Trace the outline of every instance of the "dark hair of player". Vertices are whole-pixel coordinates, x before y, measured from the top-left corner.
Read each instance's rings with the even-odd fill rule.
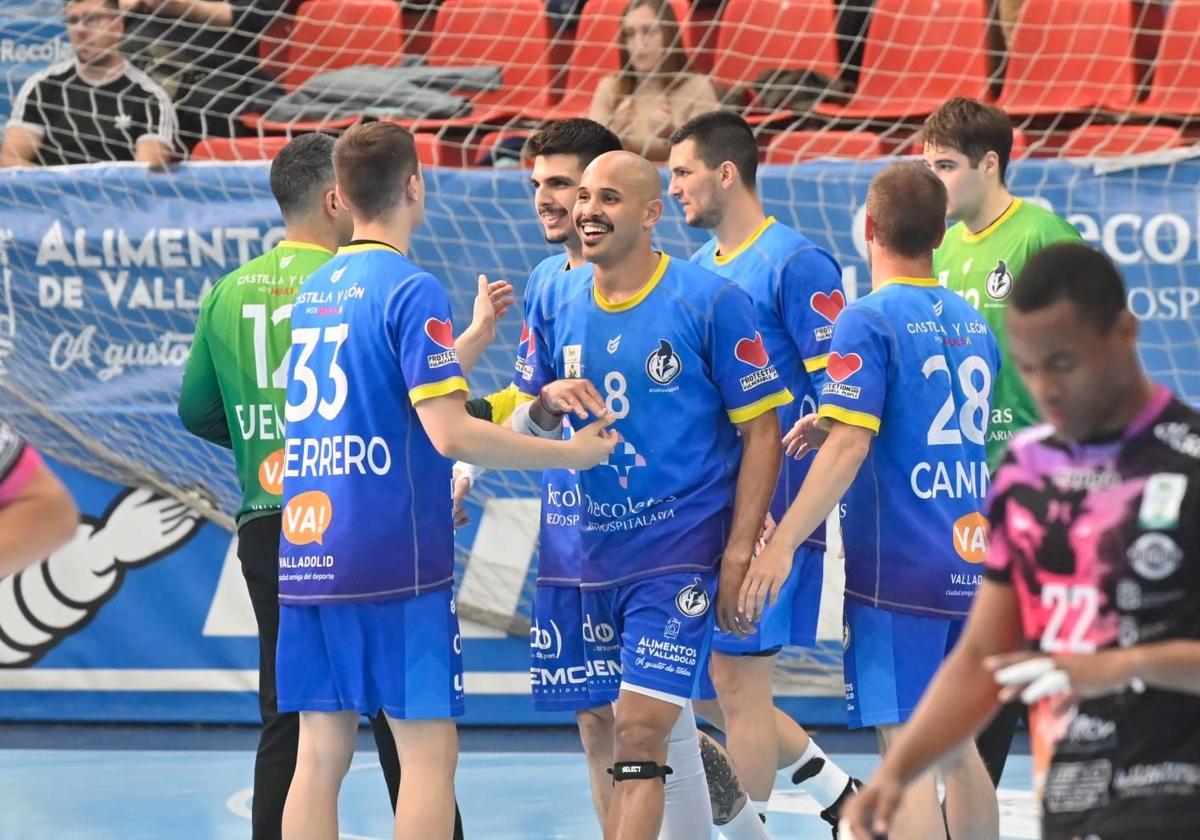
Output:
[[[368,221],[387,215],[400,205],[409,178],[418,172],[418,159],[413,135],[406,129],[393,123],[373,122],[357,125],[347,130],[336,143],[334,149],[334,166],[340,191],[356,217]]]
[[[622,145],[618,136],[602,124],[586,118],[571,118],[554,122],[530,136],[523,145],[523,155],[530,160],[538,156],[573,155],[577,157],[581,166],[585,168],[596,158],[608,152],[622,150]]]
[[[637,85],[637,73],[632,69],[630,53],[627,45],[624,22],[629,13],[638,8],[647,7],[653,12],[661,33],[665,54],[660,66],[654,71],[667,78],[667,89],[669,90],[683,80],[683,75],[687,70],[688,64],[681,37],[679,22],[670,0],[630,0],[621,15],[621,25],[618,35],[619,67],[617,88],[621,96],[631,96]]]
[[[755,190],[758,158],[757,142],[751,127],[740,115],[730,111],[712,111],[692,117],[670,135],[669,142],[673,147],[689,139],[694,141],[697,154],[707,167],[714,169],[727,161],[734,164],[744,185],[751,190]]]
[[[1015,281],[1009,305],[1016,311],[1024,313],[1043,309],[1063,300],[1068,301],[1079,319],[1104,335],[1114,326],[1120,313],[1126,309],[1125,287],[1119,270],[1108,256],[1085,244],[1065,242],[1048,246],[1037,252],[1027,263]]]
[[[1013,132],[1011,120],[1001,108],[964,97],[955,97],[946,102],[925,120],[920,133],[922,143],[956,151],[966,156],[972,167],[977,167],[988,151],[993,151],[998,155],[1000,181],[1004,184],[1013,144]]]
[[[319,194],[334,186],[335,180],[333,161],[334,139],[326,135],[314,133],[297,136],[281,149],[271,164],[270,173],[270,189],[278,204],[285,220],[304,216],[312,209]]]
[[[910,161],[889,165],[876,174],[870,185],[867,200],[867,212],[873,222],[875,239],[888,250],[905,257],[919,257],[931,254],[945,231],[945,222],[948,199],[946,188],[924,163]]]

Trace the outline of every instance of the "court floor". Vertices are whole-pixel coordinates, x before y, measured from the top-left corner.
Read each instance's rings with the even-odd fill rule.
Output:
[[[249,837],[249,803],[254,741],[251,729],[16,727],[0,723],[0,837],[4,840],[161,840],[241,840]],[[457,787],[467,835],[472,840],[592,840],[600,836],[591,810],[585,764],[570,730],[465,731]],[[392,834],[384,784],[367,737],[363,736],[340,800],[343,839],[388,840]],[[805,840],[828,839],[830,829],[818,819],[816,803],[781,777],[771,802],[768,827],[775,837]],[[1002,836],[1006,840],[1031,840],[1038,837],[1034,807],[1029,790],[1030,758],[1023,752],[1011,758],[1001,790]],[[876,763],[873,736],[833,731],[820,739],[848,771],[866,778]]]

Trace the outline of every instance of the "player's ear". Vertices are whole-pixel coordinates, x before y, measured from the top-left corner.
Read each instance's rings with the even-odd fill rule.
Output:
[[[720,166],[721,185],[726,188],[733,186],[739,178],[739,175],[736,167],[731,161],[725,161]]]
[[[1131,352],[1136,353],[1138,335],[1140,326],[1137,319],[1129,309],[1123,309],[1117,316],[1113,329],[1114,334],[1120,338],[1122,344]]]
[[[875,223],[872,215],[868,212],[865,216],[864,240],[869,243],[875,240]]]
[[[664,202],[660,199],[653,199],[647,203],[645,213],[645,226],[652,229],[662,217],[664,210]]]
[[[345,199],[344,195],[339,184],[335,184],[333,190],[334,198],[337,207],[343,208],[348,210],[349,206]]]
[[[933,242],[931,250],[936,250],[943,242],[946,230],[943,226],[936,235],[935,241]]]
[[[407,178],[405,185],[405,197],[409,203],[414,203],[419,200],[420,192],[420,174],[419,169]]]

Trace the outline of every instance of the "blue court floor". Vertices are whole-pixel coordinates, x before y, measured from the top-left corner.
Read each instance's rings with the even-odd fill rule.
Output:
[[[7,840],[240,840],[249,837],[249,808],[254,739],[250,730],[223,730],[62,727],[14,727],[0,723],[0,838]],[[599,837],[588,793],[586,768],[572,732],[523,730],[466,732],[458,777],[458,793],[469,840],[592,840]],[[368,738],[363,738],[340,799],[343,838],[350,840],[389,840],[391,821],[384,785]],[[1032,840],[1038,836],[1030,785],[1030,761],[1025,751],[1010,758],[1001,792],[1002,835],[1005,840]],[[775,837],[799,840],[827,840],[830,830],[817,816],[817,804],[781,777],[770,805],[769,828]],[[847,771],[866,778],[876,764],[873,735],[835,732],[817,735]]]

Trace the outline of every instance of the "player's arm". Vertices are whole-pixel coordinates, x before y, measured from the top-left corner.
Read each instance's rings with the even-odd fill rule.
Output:
[[[478,290],[474,305],[472,322],[464,332],[455,339],[455,348],[459,357],[459,363],[464,373],[469,373],[483,353],[495,340],[497,323],[507,312],[513,303],[512,286],[505,281],[489,282],[485,274],[478,277]]]
[[[618,436],[606,428],[612,417],[602,419],[583,428],[568,441],[551,440],[516,434],[491,423],[470,417],[464,409],[465,396],[460,390],[446,394],[419,400],[415,404],[417,414],[434,447],[445,457],[488,468],[507,469],[545,469],[557,467],[577,469],[587,469],[605,460],[615,445]]]
[[[721,578],[718,589],[718,622],[729,632],[749,632],[750,626],[740,626],[737,596],[750,565],[778,479],[782,452],[778,415],[774,408],[753,418],[736,424],[742,438],[743,450],[737,478],[731,531],[721,560]],[[723,600],[720,596],[722,586],[728,594]]]
[[[198,320],[182,382],[178,407],[178,415],[185,429],[192,434],[221,446],[231,447],[232,443],[222,395],[207,339],[208,308],[202,310]]]
[[[807,374],[811,377],[814,392],[819,395],[826,380],[826,367],[832,339],[832,325],[845,305],[846,296],[840,267],[833,257],[814,247],[799,251],[788,260],[780,274],[777,296],[785,327],[798,351]]]
[[[0,579],[41,560],[74,537],[79,520],[78,511],[69,493],[32,448],[18,443],[21,448],[7,469],[0,471]]]
[[[886,834],[905,787],[941,757],[969,738],[984,726],[997,706],[998,688],[985,661],[990,657],[1013,650],[1020,641],[1020,616],[1016,594],[1011,584],[985,578],[976,596],[962,637],[933,679],[913,715],[885,756],[882,763],[862,793],[853,799],[843,814],[859,839]]]
[[[150,96],[146,98],[144,105],[144,121],[148,133],[138,138],[135,148],[135,161],[147,164],[152,168],[161,168],[170,164],[173,158],[173,146],[176,134],[176,116],[173,105],[164,89],[155,85]]]

